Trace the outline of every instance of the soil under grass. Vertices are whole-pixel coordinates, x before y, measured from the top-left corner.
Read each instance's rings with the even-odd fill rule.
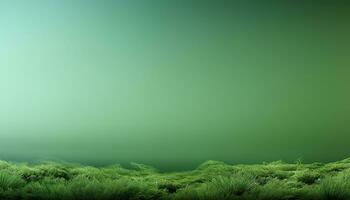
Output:
[[[0,161],[0,199],[73,199],[90,200],[118,199],[122,200],[135,199],[145,200],[170,199],[180,200],[184,199],[195,200],[217,199],[218,200],[235,199],[256,200],[299,199],[350,200],[350,158],[341,161],[325,164],[321,163],[305,164],[298,163],[294,164],[288,164],[280,161],[255,165],[228,165],[222,162],[210,161],[204,163],[192,171],[180,172],[162,173],[151,167],[139,164],[133,164],[133,169],[127,169],[117,165],[100,168],[88,166],[54,163],[45,163],[34,165],[9,163],[4,161]]]

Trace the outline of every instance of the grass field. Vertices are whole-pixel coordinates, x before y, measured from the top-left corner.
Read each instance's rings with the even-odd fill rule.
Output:
[[[100,200],[109,199],[117,199],[126,200],[131,199],[150,200],[164,199],[187,200],[210,200],[242,199],[251,200],[304,199],[344,200],[350,198],[350,158],[341,161],[325,164],[321,163],[305,164],[300,163],[288,164],[280,161],[253,165],[228,165],[222,162],[210,161],[204,163],[192,171],[162,173],[151,167],[139,164],[132,164],[132,169],[127,169],[117,165],[100,168],[79,165],[54,163],[50,162],[34,165],[9,163],[4,161],[0,161],[0,199],[79,199],[83,200],[96,199]]]

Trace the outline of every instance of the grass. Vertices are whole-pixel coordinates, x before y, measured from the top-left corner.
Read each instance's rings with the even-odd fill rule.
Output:
[[[350,200],[350,158],[341,161],[324,164],[320,163],[306,164],[299,163],[290,164],[279,161],[254,165],[230,165],[220,162],[208,161],[191,171],[162,173],[151,167],[139,164],[132,164],[133,168],[127,169],[117,165],[100,168],[78,165],[54,163],[45,163],[34,165],[9,163],[4,161],[0,161],[0,199],[17,199],[70,200],[167,200]]]

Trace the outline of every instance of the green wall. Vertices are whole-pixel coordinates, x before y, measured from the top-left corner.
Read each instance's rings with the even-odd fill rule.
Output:
[[[336,160],[350,156],[350,15],[348,11],[350,4],[330,3],[293,3],[253,2],[247,3],[228,1],[109,1],[50,0],[18,1],[4,0],[0,2],[0,159],[20,161],[50,160],[54,159],[100,165],[115,163],[139,162],[154,165],[163,169],[177,169],[190,168],[207,159],[221,160],[231,163],[253,163],[281,159],[292,162],[301,157],[307,162]]]

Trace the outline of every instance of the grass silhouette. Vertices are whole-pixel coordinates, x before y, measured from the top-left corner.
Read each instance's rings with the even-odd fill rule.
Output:
[[[293,164],[284,163],[280,161],[276,162],[253,165],[230,165],[220,162],[208,161],[191,171],[162,173],[151,167],[139,164],[133,163],[130,170],[117,165],[99,168],[88,166],[56,163],[52,162],[34,165],[9,163],[4,161],[0,161],[0,199],[13,199],[78,200],[129,200],[155,200],[159,199],[172,200],[276,200],[320,200],[350,200],[350,158],[341,161],[324,164],[320,163],[306,164],[299,163]]]

